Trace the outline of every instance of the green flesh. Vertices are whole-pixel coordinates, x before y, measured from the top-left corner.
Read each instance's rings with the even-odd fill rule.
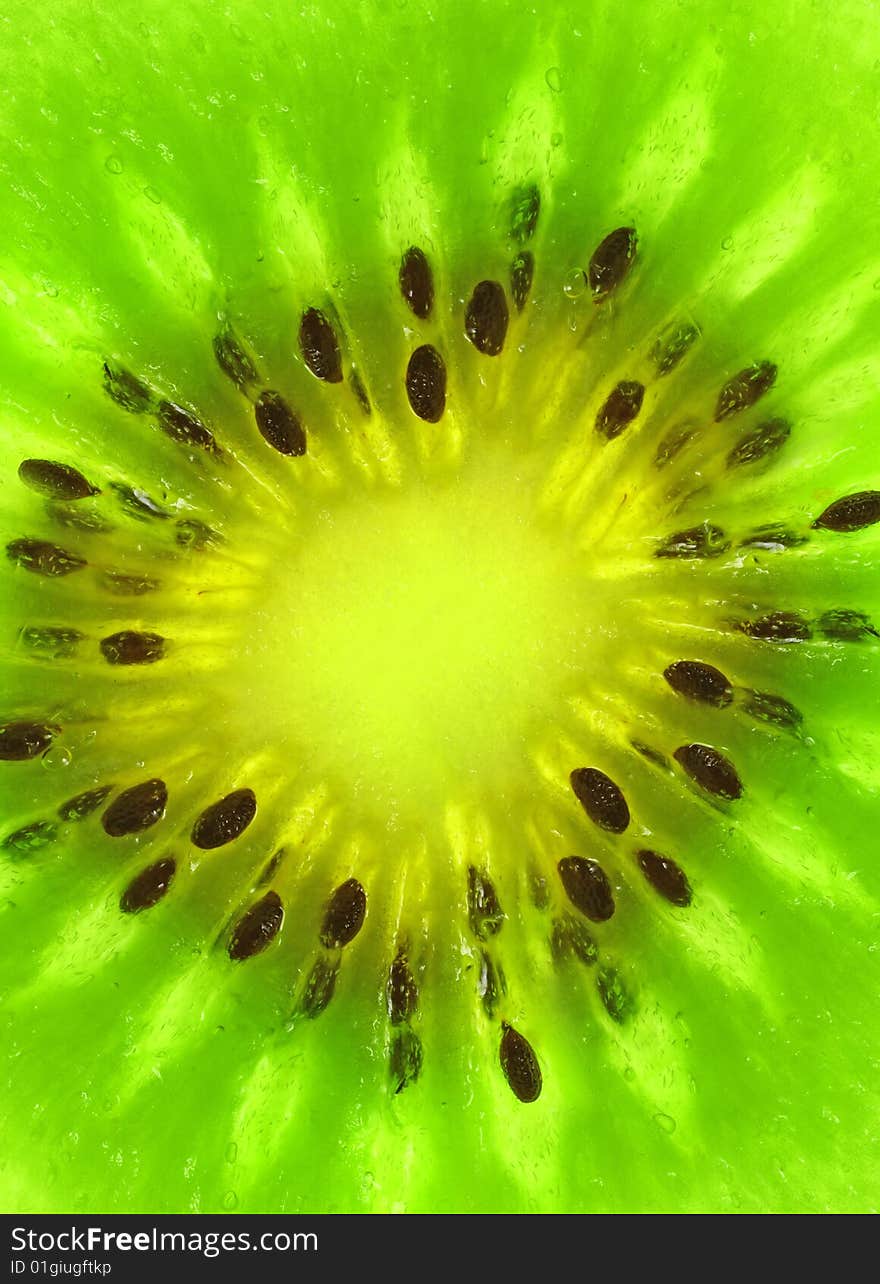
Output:
[[[0,764],[1,848],[3,1207],[20,1211],[870,1211],[877,1185],[877,923],[878,637],[829,638],[828,611],[855,611],[880,628],[879,524],[846,533],[812,526],[834,500],[880,487],[875,346],[880,314],[876,142],[878,34],[864,2],[825,14],[787,3],[703,6],[698,28],[685,5],[570,3],[537,18],[515,3],[374,6],[272,15],[242,0],[193,16],[150,0],[130,8],[57,4],[38,36],[18,3],[3,51],[0,319],[2,541],[49,540],[89,563],[51,580],[5,560],[0,611],[1,718],[61,726],[44,756]],[[106,396],[103,363],[128,370],[211,427],[221,451],[188,448]],[[484,279],[504,284],[511,318],[500,356],[482,356],[464,333],[468,299]],[[118,792],[157,777],[168,786],[168,810],[140,834],[110,838],[100,819]],[[639,250],[625,282],[597,306],[583,277],[594,249],[616,227],[635,227]],[[566,897],[556,862],[573,855],[600,862],[613,887],[614,916],[592,923]],[[632,820],[621,835],[591,823],[568,782],[576,768],[597,767],[623,790]],[[190,842],[199,813],[234,790],[253,789],[258,812],[241,836],[214,851]],[[448,374],[444,414],[427,423],[407,403],[406,363],[422,343],[440,351]],[[261,388],[280,391],[306,427],[305,455],[280,455],[258,434],[251,402]],[[302,313],[314,306],[337,328],[345,382],[316,380],[297,345]],[[54,506],[16,475],[25,458],[70,464],[102,493]],[[236,921],[271,888],[285,906],[282,929],[257,957],[229,959]],[[690,743],[714,746],[737,768],[742,798],[713,798],[672,757]],[[338,950],[319,943],[330,893],[352,877],[367,891],[364,929]],[[734,696],[718,708],[682,697],[662,676],[675,660],[710,663],[728,677]],[[537,1101],[520,1100],[501,1063],[503,1022],[529,1040],[543,1077]],[[778,366],[776,384],[755,406],[715,422],[722,387],[761,360]],[[408,310],[397,283],[401,254],[418,245],[434,269],[434,309],[425,321]],[[178,865],[166,896],[136,915],[120,911],[120,895],[140,871],[171,855]],[[645,384],[641,413],[613,441],[594,430],[600,408],[620,380]],[[694,892],[690,906],[669,905],[639,870],[640,849],[677,861]],[[231,324],[260,375],[246,397],[219,369],[211,344]],[[107,664],[98,641],[132,629],[169,640],[152,664]],[[389,1021],[386,978],[402,943],[420,992],[403,1022]],[[727,467],[740,439],[774,418],[793,426],[774,456]],[[707,524],[724,532],[715,557],[655,557],[663,541]],[[811,622],[804,642],[761,642],[742,625],[791,611]],[[658,378],[654,345],[683,324],[701,332],[676,369]],[[302,998],[317,959],[340,968],[327,1010],[309,1018]],[[505,918],[488,924],[468,907],[468,867],[490,881]],[[20,631],[53,626],[85,635],[57,659],[26,644]],[[789,730],[754,717],[753,691],[784,697],[803,717]],[[521,314],[511,300],[510,263],[525,248],[535,256],[534,286]],[[569,917],[594,938],[597,963],[551,947]],[[103,784],[114,787],[89,818],[62,824],[58,807]],[[421,1073],[400,1084],[400,1036],[421,1041]],[[534,234],[511,215],[532,183],[542,198]],[[662,469],[656,454],[683,425],[696,434]],[[487,957],[507,992],[486,1000]],[[366,416],[348,377],[355,368],[373,406]],[[110,530],[64,524],[87,513]]]

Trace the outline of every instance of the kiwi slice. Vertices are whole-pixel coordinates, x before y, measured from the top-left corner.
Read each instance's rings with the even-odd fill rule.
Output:
[[[277,11],[239,0],[220,16],[149,0],[129,9],[61,0],[35,37],[28,8],[15,2],[5,31],[0,341],[3,404],[2,813],[4,1207],[29,1211],[784,1211],[869,1209],[877,1130],[877,895],[880,477],[875,344],[879,310],[876,37],[860,1],[806,16],[787,2],[679,6],[464,4]]]

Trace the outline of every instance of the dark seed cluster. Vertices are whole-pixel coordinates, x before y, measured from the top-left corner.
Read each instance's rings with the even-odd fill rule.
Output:
[[[331,894],[325,905],[318,936],[322,951],[315,960],[305,982],[298,1010],[309,1019],[315,1019],[326,1009],[334,996],[342,959],[342,951],[351,944],[363,927],[367,911],[367,896],[362,884],[355,878],[350,878],[338,886]]]
[[[630,893],[666,903],[666,915],[691,907],[694,895],[686,870],[671,855],[630,842],[622,871],[613,854],[633,821],[622,785],[595,766],[572,769],[569,781],[574,798],[593,826],[583,853],[564,856],[553,871],[528,870],[532,907],[545,915],[553,964],[589,978],[609,1019],[622,1024],[635,1006],[620,968],[607,958],[601,934]],[[81,555],[76,546],[136,521],[147,540],[162,531],[170,558],[223,545],[222,533],[196,516],[181,517],[160,482],[156,497],[131,481],[106,478],[104,466],[81,471],[73,460],[23,458],[17,474],[52,522],[70,532],[61,544],[24,534],[5,544],[9,566],[52,581],[89,569],[73,586],[96,584],[109,612],[123,599],[159,594],[174,578],[117,569],[97,554]],[[660,470],[713,435],[731,486],[771,464],[793,435],[792,422],[772,412],[777,364],[760,358],[713,385],[702,409],[683,403],[652,452]],[[498,1051],[501,1073],[518,1102],[536,1102],[543,1087],[542,1066],[530,1041],[508,1018],[515,1010],[502,960],[510,930],[489,861],[467,867],[462,897],[479,1008]],[[653,535],[647,555],[687,566],[655,568],[657,574],[703,575],[701,563],[733,551],[741,562],[859,533],[880,522],[880,490],[854,489],[807,518],[768,519],[751,530],[723,529],[710,520]],[[504,258],[499,274],[478,281],[458,307],[457,325],[471,345],[471,362],[508,353],[533,293],[541,259],[544,207],[539,186],[528,180],[511,192],[498,225]],[[697,321],[679,314],[634,354],[626,378],[597,384],[591,446],[607,459],[641,435],[649,433],[677,372],[702,336]],[[440,424],[458,387],[442,332],[434,268],[425,250],[411,244],[398,259],[396,305],[408,336],[419,331],[395,380],[413,415],[424,424]],[[65,825],[84,823],[97,812],[106,837],[135,839],[164,819],[170,798],[165,780],[153,777],[125,785],[98,783],[61,803],[53,817],[30,820],[3,838],[3,849],[17,859],[56,843]],[[219,442],[209,417],[160,380],[108,357],[102,374],[106,397],[156,438],[157,431],[187,453],[201,471],[223,473],[233,456]],[[302,459],[310,440],[294,394],[269,387],[256,351],[222,318],[211,344],[218,373],[243,400],[260,440],[278,456]],[[769,728],[797,735],[804,715],[782,695],[742,686],[706,658],[672,659],[661,675],[684,717],[747,717]],[[429,955],[403,933],[387,955],[377,989],[387,1015],[386,1050],[391,1092],[398,1093],[418,1081],[422,1069],[421,1006]],[[328,893],[313,929],[317,938],[297,989],[295,1018],[316,1019],[333,1001],[346,955],[368,919],[367,891],[351,876]],[[868,614],[844,604],[812,618],[772,599],[720,624],[757,642],[783,645],[810,642],[838,655],[837,644],[870,645],[880,634]],[[33,623],[20,628],[17,642],[32,662],[83,660],[96,647],[107,664],[119,668],[153,665],[174,650],[173,640],[139,627],[122,628],[96,640],[68,623]],[[290,341],[309,373],[326,386],[339,385],[349,412],[371,417],[374,403],[332,302],[303,309]],[[739,801],[745,790],[736,766],[720,747],[696,741],[676,745],[677,737],[658,748],[634,738],[630,746],[672,783],[677,773],[713,804]],[[265,953],[283,930],[286,909],[275,884],[285,853],[271,855],[221,937],[230,961],[237,964]],[[600,327],[625,303],[640,244],[634,227],[611,229],[593,250],[583,274]],[[241,786],[184,820],[193,847],[211,853],[241,839],[257,817],[255,791]],[[0,723],[0,759],[13,764],[39,760],[62,732],[50,709]],[[120,912],[133,917],[160,904],[187,866],[168,850],[129,878],[119,898]],[[673,513],[700,491],[679,486],[671,468]],[[116,673],[119,685],[138,676]],[[25,580],[35,592],[50,587]]]
[[[390,969],[386,986],[386,1006],[391,1029],[388,1057],[390,1079],[393,1092],[398,1094],[417,1080],[422,1068],[423,1054],[421,1039],[413,1024],[417,1013],[419,1001],[419,988],[409,960],[407,946],[401,943]]]

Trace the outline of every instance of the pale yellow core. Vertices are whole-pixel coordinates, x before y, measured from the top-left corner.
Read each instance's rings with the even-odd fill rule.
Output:
[[[529,751],[549,722],[565,715],[566,695],[578,692],[585,669],[596,667],[613,644],[613,612],[602,608],[597,598],[606,591],[564,532],[538,521],[535,508],[536,485],[509,462],[483,460],[446,485],[437,482],[331,501],[298,518],[288,550],[262,587],[259,616],[250,619],[243,712],[285,745],[293,763],[304,757],[310,773],[327,777],[363,808],[389,816],[449,799],[513,795],[530,770]]]

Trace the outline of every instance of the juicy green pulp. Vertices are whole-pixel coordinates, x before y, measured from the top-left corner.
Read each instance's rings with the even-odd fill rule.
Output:
[[[229,520],[229,547],[257,602],[279,522],[257,484],[220,501],[214,476],[106,401],[99,369],[109,353],[192,401],[226,441],[244,440],[246,412],[210,354],[218,315],[227,314],[256,347],[270,387],[295,390],[316,453],[339,431],[328,393],[296,369],[300,310],[333,299],[367,387],[408,424],[411,477],[421,441],[438,476],[453,427],[471,444],[487,434],[510,459],[525,446],[564,468],[583,409],[670,316],[693,315],[704,333],[685,384],[695,402],[752,359],[779,363],[778,408],[796,424],[792,442],[771,471],[711,490],[698,515],[741,530],[774,518],[803,526],[837,495],[877,485],[877,141],[876,34],[869,5],[806,14],[795,4],[702,7],[699,31],[687,6],[570,4],[540,19],[501,2],[396,9],[295,13],[208,9],[196,24],[171,6],[57,7],[38,35],[21,5],[4,49],[1,293],[4,540],[32,532],[41,507],[14,477],[21,457],[57,457],[168,489]],[[666,751],[686,737],[727,745],[748,786],[742,804],[719,812],[632,765],[634,815],[655,814],[656,845],[680,857],[697,889],[691,911],[672,912],[640,883],[620,848],[625,892],[600,941],[635,992],[636,1016],[618,1028],[600,1011],[590,974],[551,966],[546,921],[524,901],[519,853],[588,854],[594,831],[543,782],[579,764],[575,712],[559,737],[549,724],[533,752],[544,773],[531,798],[516,794],[488,825],[502,903],[517,910],[503,932],[513,1018],[540,1054],[545,1091],[533,1107],[515,1101],[498,1069],[498,1029],[476,1004],[451,877],[426,878],[432,841],[451,867],[458,850],[481,851],[481,822],[418,809],[389,837],[347,814],[327,847],[327,807],[340,808],[342,783],[305,775],[286,813],[313,866],[275,947],[238,967],[213,942],[241,901],[247,862],[230,847],[204,879],[131,921],[117,912],[119,888],[144,859],[107,843],[93,821],[52,849],[4,867],[3,1207],[17,1210],[742,1211],[871,1209],[876,1178],[876,935],[877,647],[767,649],[722,631],[705,654],[743,684],[782,692],[804,712],[806,742],[679,702],[656,684],[665,663],[689,654],[695,629],[714,629],[730,603],[879,612],[875,531],[813,542],[733,573],[704,562],[656,569],[643,541],[674,529],[636,439],[623,441],[607,470],[641,482],[627,534],[602,572],[633,598],[619,651],[588,685],[663,731]],[[398,1096],[388,1095],[381,966],[389,961],[402,870],[425,884],[424,927],[435,962],[422,987],[423,1076]],[[542,189],[534,305],[497,362],[478,360],[461,333],[463,302],[476,281],[505,271],[507,197],[526,180]],[[418,329],[396,295],[396,263],[410,242],[433,256],[456,418],[427,429],[407,422],[402,377]],[[358,852],[379,926],[345,958],[337,997],[319,1020],[285,1029],[299,970],[310,967],[321,900]],[[570,388],[569,325],[587,325],[593,305],[562,290],[607,230],[632,222],[641,240],[631,291]],[[197,725],[229,691],[225,677],[194,695],[158,671],[145,729],[137,722],[138,688],[119,682],[120,739],[98,737],[104,761],[204,744],[174,731],[182,712]],[[79,746],[70,765],[0,764],[7,830],[84,787]],[[19,662],[14,638],[35,586],[4,572],[4,707],[45,698],[47,670]],[[181,822],[228,787],[221,756],[168,819]],[[300,461],[261,459],[276,489],[290,484]],[[211,638],[240,639],[219,606]],[[558,519],[582,549],[591,528]],[[95,717],[86,681],[80,689],[83,722]],[[369,495],[381,482],[351,464]]]

